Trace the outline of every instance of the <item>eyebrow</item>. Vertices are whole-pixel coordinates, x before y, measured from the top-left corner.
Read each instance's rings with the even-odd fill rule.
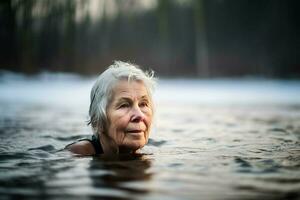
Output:
[[[117,103],[124,101],[132,101],[132,99],[127,97],[122,97],[118,99],[117,98]]]
[[[141,100],[145,100],[149,101],[149,99],[148,95],[145,95],[140,98]]]
[[[126,101],[132,101],[132,98],[128,97],[120,97],[117,101],[117,102]],[[149,99],[148,95],[145,95],[141,97],[140,96],[139,100],[145,100],[149,101]]]

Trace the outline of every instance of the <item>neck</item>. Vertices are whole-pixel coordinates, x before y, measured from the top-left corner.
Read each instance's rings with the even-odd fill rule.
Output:
[[[104,133],[100,133],[100,141],[103,151],[105,155],[113,155],[125,153],[136,153],[136,150],[133,150],[122,146],[118,146],[108,135]]]
[[[136,152],[136,150],[134,150],[124,147],[120,146],[119,149],[119,153],[130,153],[131,154]]]
[[[100,133],[99,136],[100,134],[100,142],[103,149],[104,154],[109,155],[113,154],[117,154],[119,153],[119,149],[116,143],[108,136],[104,133]]]

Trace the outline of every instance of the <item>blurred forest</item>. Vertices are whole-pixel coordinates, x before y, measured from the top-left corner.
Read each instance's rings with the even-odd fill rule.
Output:
[[[296,0],[0,0],[0,69],[15,71],[30,74],[46,71],[73,72],[88,75],[101,73],[114,60],[129,61],[154,70],[161,76],[207,77],[226,77],[251,76],[285,78],[300,78],[300,72],[300,20],[299,13],[300,1]]]

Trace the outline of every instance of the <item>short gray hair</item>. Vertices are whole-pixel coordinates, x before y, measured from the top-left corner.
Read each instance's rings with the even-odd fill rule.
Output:
[[[100,74],[92,88],[90,96],[89,120],[87,124],[91,124],[93,131],[96,136],[99,131],[105,131],[107,122],[107,115],[106,110],[112,97],[112,90],[115,84],[119,81],[123,79],[127,79],[129,81],[133,80],[138,81],[142,81],[146,88],[151,101],[152,103],[152,96],[154,88],[156,83],[156,79],[154,78],[154,74],[153,70],[145,72],[141,70],[139,66],[130,63],[119,61],[115,61],[112,65],[107,68],[102,74]]]

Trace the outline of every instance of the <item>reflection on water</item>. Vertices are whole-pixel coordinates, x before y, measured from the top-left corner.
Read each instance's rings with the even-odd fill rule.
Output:
[[[131,199],[133,195],[145,195],[150,192],[148,188],[142,187],[138,187],[134,186],[134,183],[142,182],[146,182],[151,180],[152,173],[148,171],[151,165],[151,161],[141,155],[129,156],[131,155],[123,155],[111,160],[104,159],[100,157],[95,157],[91,160],[90,164],[90,168],[89,172],[91,177],[93,187],[103,190],[103,189],[110,190],[109,196],[116,195],[115,198],[117,197],[121,199]],[[118,194],[122,194],[118,196]],[[133,185],[130,184],[133,183]]]
[[[86,125],[88,103],[82,99],[66,106],[60,102],[68,102],[71,97],[59,96],[58,100],[45,101],[37,95],[32,100],[28,96],[26,101],[10,101],[13,97],[0,97],[0,199],[72,199],[76,198],[87,199],[300,199],[300,102],[296,102],[299,91],[288,88],[281,94],[286,94],[291,91],[293,100],[283,100],[281,105],[277,100],[267,104],[264,100],[244,103],[228,103],[219,104],[195,100],[187,101],[179,98],[174,101],[166,95],[159,98],[156,108],[156,122],[148,145],[137,155],[123,155],[108,159],[101,156],[93,157],[78,157],[61,150],[66,144],[91,134],[91,130]],[[171,81],[174,87],[172,92],[163,82],[159,93],[172,93],[176,89],[184,90],[181,82]],[[190,82],[185,87],[200,91],[202,87],[201,82]],[[77,85],[83,89],[90,80],[78,80]],[[21,84],[27,90],[34,80],[26,86],[26,81],[18,80],[22,82],[17,90],[21,90]],[[216,88],[216,82],[212,81],[210,86],[206,81],[206,86]],[[46,84],[40,88],[53,90],[52,86]],[[62,90],[65,90],[73,79],[67,81]],[[279,82],[280,88],[291,85]],[[239,90],[243,90],[245,85],[241,84]],[[58,86],[58,95],[63,93]],[[299,83],[290,88],[298,88]],[[275,96],[281,95],[280,90]],[[8,96],[8,90],[3,91]]]

